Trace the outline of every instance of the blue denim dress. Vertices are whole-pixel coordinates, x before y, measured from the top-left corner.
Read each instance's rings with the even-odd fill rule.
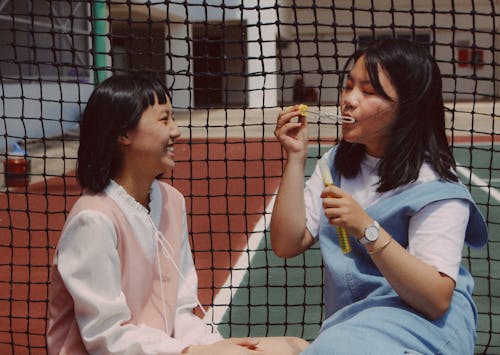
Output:
[[[339,245],[335,229],[327,221],[323,214],[320,224],[319,238],[325,271],[325,318],[317,339],[302,354],[383,355],[398,354],[473,354],[476,337],[477,310],[472,298],[474,282],[470,273],[461,265],[449,310],[439,320],[431,321],[404,303],[379,271],[362,245],[351,239],[352,249],[351,253],[344,255]],[[408,244],[408,227],[410,217],[429,203],[446,199],[463,199],[470,202],[470,216],[466,234],[466,243],[474,247],[482,247],[487,241],[487,227],[467,188],[462,184],[443,181],[439,180],[425,183],[383,200],[367,209],[367,213],[373,218],[401,245],[406,248]],[[339,177],[333,166],[334,154],[330,154],[330,162],[335,183],[339,184]]]

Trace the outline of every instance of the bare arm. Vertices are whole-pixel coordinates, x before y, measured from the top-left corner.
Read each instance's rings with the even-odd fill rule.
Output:
[[[297,355],[307,348],[309,343],[302,339],[294,337],[260,337],[258,338],[232,338],[223,340],[211,345],[199,346],[192,346],[183,350],[182,354],[219,355],[252,355]]]
[[[435,268],[412,255],[404,248],[396,242],[391,242],[387,247],[380,251],[371,255],[372,259],[380,271],[388,281],[401,298],[408,304],[431,320],[440,318],[447,310],[450,304],[455,284],[451,278],[444,274],[438,272]],[[375,250],[383,245],[391,237],[385,230],[381,229],[381,234],[378,240],[366,247],[368,251]]]
[[[301,253],[310,247],[314,241],[312,236],[306,228],[306,217],[304,197],[304,166],[302,162],[288,160],[281,182],[275,204],[273,209],[270,229],[272,246],[274,251],[278,256],[285,257],[292,257]]]
[[[270,229],[272,246],[277,255],[283,257],[292,257],[301,253],[313,244],[313,238],[306,228],[306,217],[304,197],[304,172],[307,155],[307,124],[304,116],[299,115],[298,105],[280,113],[275,132],[276,136],[287,153],[287,161],[278,192],[275,204],[273,209]],[[299,117],[297,122],[291,122],[295,117]]]

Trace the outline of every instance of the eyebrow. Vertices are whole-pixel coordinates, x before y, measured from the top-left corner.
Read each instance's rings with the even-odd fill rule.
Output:
[[[172,114],[172,111],[168,110],[161,110],[158,114],[159,116],[158,117],[162,118],[162,119],[169,116],[169,114]]]
[[[363,85],[372,85],[371,81],[369,80],[363,80],[358,82],[360,83],[358,84]],[[353,81],[357,81],[350,75],[352,74],[348,74],[347,76],[347,80]]]

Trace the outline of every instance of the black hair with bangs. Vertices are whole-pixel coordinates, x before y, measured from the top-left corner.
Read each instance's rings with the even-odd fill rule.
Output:
[[[98,84],[91,95],[84,111],[80,124],[80,143],[78,151],[77,172],[77,177],[81,187],[95,193],[101,192],[120,169],[122,159],[119,147],[118,138],[129,130],[136,127],[142,115],[149,107],[154,105],[157,99],[159,104],[165,104],[170,98],[168,90],[158,78],[148,73],[129,74],[113,76]]]
[[[371,83],[377,94],[388,100],[391,100],[380,84],[379,75],[379,66],[386,72],[397,94],[397,111],[391,134],[385,151],[378,168],[379,180],[378,192],[388,191],[416,180],[423,162],[427,160],[444,180],[459,181],[454,171],[456,164],[446,137],[441,73],[434,59],[425,48],[415,42],[399,39],[384,39],[376,42],[356,52],[347,62],[346,67],[363,57]],[[347,177],[356,177],[365,153],[364,145],[341,140],[335,159],[335,166],[341,174]]]

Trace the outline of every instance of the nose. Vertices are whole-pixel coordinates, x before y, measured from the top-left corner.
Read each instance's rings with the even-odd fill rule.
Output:
[[[172,121],[171,132],[171,137],[174,139],[176,139],[180,137],[181,135],[180,129],[175,121]]]
[[[355,109],[359,104],[359,94],[357,90],[353,89],[349,91],[348,92],[344,91],[341,98],[342,107],[347,110],[350,109]]]

